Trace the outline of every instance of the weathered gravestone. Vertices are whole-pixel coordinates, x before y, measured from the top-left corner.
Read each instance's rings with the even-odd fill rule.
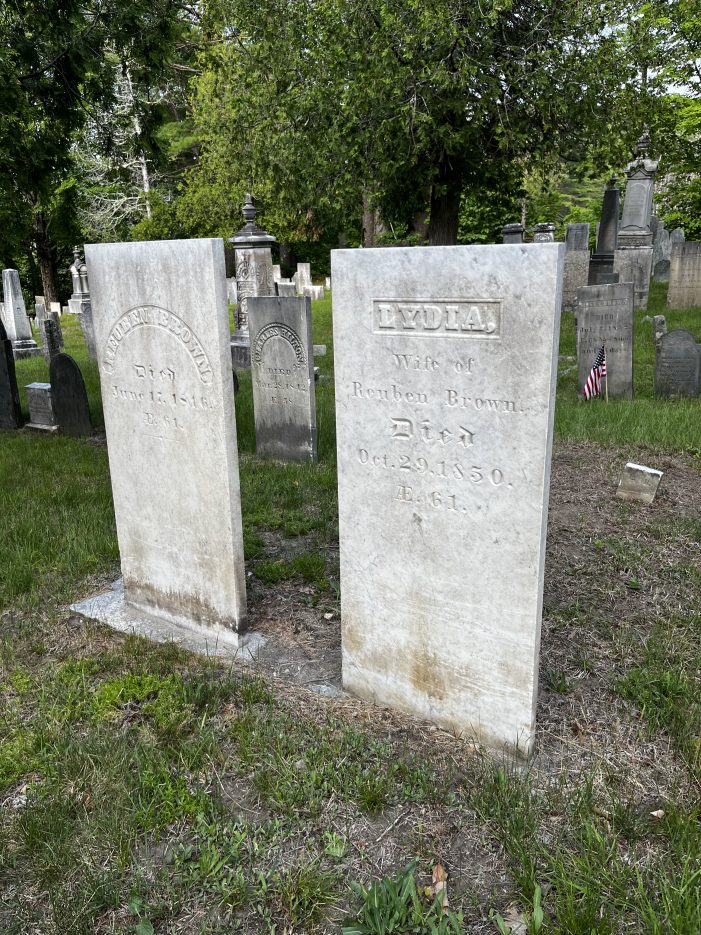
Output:
[[[653,235],[650,225],[653,203],[654,181],[659,165],[658,161],[650,158],[647,153],[651,141],[649,136],[645,131],[637,141],[634,157],[625,170],[627,178],[622,217],[618,233],[618,248],[649,246],[653,243]]]
[[[60,353],[51,359],[50,368],[51,392],[54,412],[61,434],[76,436],[88,435],[92,433],[92,426],[89,410],[88,396],[80,369],[71,356]]]
[[[61,352],[61,345],[59,337],[58,324],[52,317],[43,321],[43,349],[45,358],[48,363]]]
[[[657,315],[653,317],[653,336],[655,344],[657,344],[663,335],[667,333],[666,317],[661,315]]]
[[[278,281],[276,284],[277,292],[278,296],[285,297],[295,297],[297,294],[296,285],[292,282],[288,282]]]
[[[655,394],[663,396],[679,397],[683,396],[694,397],[699,394],[699,352],[695,337],[692,333],[684,329],[676,329],[661,335],[656,347]]]
[[[18,359],[41,355],[41,351],[32,335],[31,325],[27,313],[17,270],[11,269],[4,269],[2,275],[3,295],[2,318],[7,337],[12,342],[14,357]]]
[[[701,307],[701,242],[683,242],[677,241],[672,244],[670,271],[667,304],[668,308],[686,308]]]
[[[614,256],[614,269],[619,275],[619,282],[632,282],[634,286],[634,308],[643,310],[647,309],[652,266],[653,248],[649,245],[639,247],[624,247],[616,250]]]
[[[564,258],[562,311],[575,311],[576,304],[577,290],[582,287],[587,285],[589,272],[590,256],[589,250],[567,250]]]
[[[54,412],[50,384],[43,382],[34,382],[25,386],[25,392],[31,420],[27,424],[27,428],[50,432],[56,432],[58,427]]]
[[[577,292],[577,349],[579,386],[582,391],[601,346],[605,346],[606,354],[608,395],[612,397],[633,398],[633,283],[621,283],[584,287]]]
[[[567,225],[565,244],[567,252],[576,251],[574,252],[583,251],[589,252],[589,247],[590,223],[575,223]]]
[[[533,243],[541,243],[554,242],[554,233],[557,226],[551,222],[545,222],[543,223],[537,223],[534,227]]]
[[[405,710],[494,746],[530,751],[533,743],[542,601],[543,570],[564,244],[376,249],[332,251],[332,261],[340,527],[343,680],[346,688],[364,697]]]
[[[512,244],[517,243],[519,244],[524,242],[524,226],[520,223],[511,223],[504,226],[502,230],[502,238],[504,244]]]
[[[249,299],[248,308],[251,343],[251,361],[257,454],[262,457],[274,458],[283,461],[316,461],[316,420],[311,321],[311,302],[309,298],[258,297]]]
[[[662,471],[629,462],[625,466],[616,491],[616,497],[623,500],[641,502],[648,505],[653,502],[662,477]]]
[[[14,429],[19,427],[22,423],[18,386],[16,376],[14,356],[12,349],[12,343],[7,337],[4,325],[0,320],[0,429]]]
[[[238,464],[229,341],[224,252],[222,240],[202,240],[86,245],[117,531],[124,584],[123,599],[118,591],[80,606],[81,612],[117,626],[155,635],[186,630],[235,644],[247,621]]]
[[[613,262],[618,240],[619,210],[620,204],[620,192],[616,185],[616,178],[612,177],[607,185],[603,199],[601,219],[597,228],[597,234],[595,251],[591,258],[589,270],[589,285],[602,284],[613,271]]]

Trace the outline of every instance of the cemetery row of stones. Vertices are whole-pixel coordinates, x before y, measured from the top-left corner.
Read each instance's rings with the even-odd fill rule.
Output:
[[[338,467],[343,683],[347,690],[476,737],[487,746],[529,752],[533,744],[545,548],[564,245],[537,245],[341,250],[332,253]],[[122,576],[121,586],[73,606],[75,611],[115,627],[216,652],[255,651],[262,637],[246,634],[247,606],[224,248],[221,239],[86,246]],[[315,431],[310,298],[250,295],[246,304],[259,453],[276,458],[314,458]],[[642,485],[647,498],[660,473],[647,471]]]
[[[565,246],[544,241],[526,245],[342,250],[332,252],[340,545],[343,683],[357,695],[403,709],[461,733],[469,732],[487,745],[529,752],[533,743],[550,465]],[[232,651],[245,647],[247,610],[235,413],[231,384],[232,358],[252,368],[258,453],[283,460],[314,460],[316,438],[310,296],[276,295],[268,235],[256,226],[251,200],[245,206],[246,227],[235,237],[238,351],[234,353],[229,327],[225,249],[221,239],[85,246],[87,266],[75,260],[84,330],[98,358],[123,585],[75,606],[76,611],[121,629]],[[619,280],[606,247],[618,236],[618,218],[604,214],[590,265],[598,281],[576,290],[581,383],[600,345],[606,344],[611,395],[632,395],[632,330],[635,283]],[[16,328],[3,342],[3,362],[12,377],[15,353],[33,352]],[[672,331],[659,339],[671,372],[683,342]],[[61,355],[50,351],[53,387]],[[634,226],[624,211],[621,233]],[[698,387],[698,351],[694,342],[696,391]],[[616,200],[607,188],[604,206]],[[692,265],[700,254],[686,251]]]

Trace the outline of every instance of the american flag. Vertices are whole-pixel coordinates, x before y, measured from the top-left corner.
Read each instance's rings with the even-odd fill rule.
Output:
[[[602,378],[606,377],[606,362],[605,347],[603,344],[597,355],[596,359],[584,385],[583,394],[585,399],[587,400],[600,395]]]

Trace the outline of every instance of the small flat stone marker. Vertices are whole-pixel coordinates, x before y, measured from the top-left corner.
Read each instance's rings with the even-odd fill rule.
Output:
[[[50,383],[40,382],[34,382],[24,386],[30,415],[30,422],[26,424],[28,428],[49,432],[56,432],[58,427],[53,408]]]
[[[628,501],[635,501],[650,505],[655,497],[663,472],[655,469],[629,462],[625,467],[616,492],[616,497]]]

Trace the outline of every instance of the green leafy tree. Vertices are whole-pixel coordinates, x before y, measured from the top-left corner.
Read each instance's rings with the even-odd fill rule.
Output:
[[[430,243],[456,242],[462,193],[485,191],[501,176],[510,177],[512,164],[584,148],[595,132],[603,146],[638,74],[617,31],[607,27],[621,9],[620,4],[588,5],[575,0],[488,0],[479,5],[447,0],[427,5],[419,0],[397,4],[382,0],[314,0],[213,0],[207,6],[201,78],[197,82],[195,118],[202,137],[209,182],[223,192],[250,176],[271,192],[281,227],[313,227],[330,216],[358,217],[363,199],[380,209],[383,218],[411,227],[415,218],[428,208]]]

